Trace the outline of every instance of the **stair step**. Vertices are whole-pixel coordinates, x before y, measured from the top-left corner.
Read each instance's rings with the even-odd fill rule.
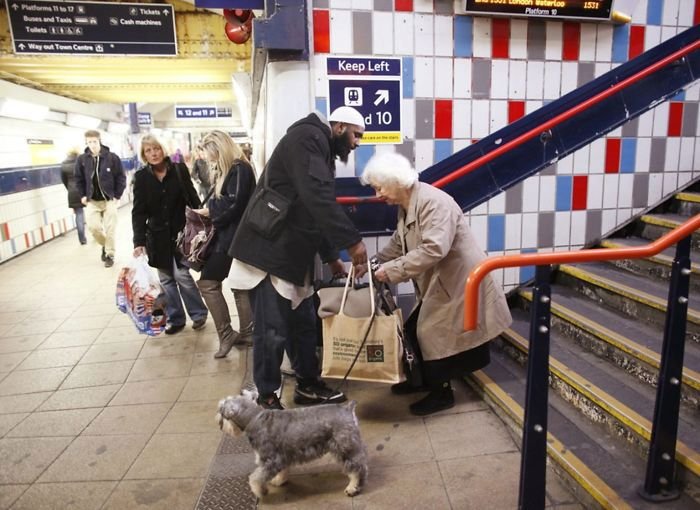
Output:
[[[685,191],[685,192],[676,193],[675,198],[681,201],[692,202],[700,204],[700,193],[692,192]]]
[[[637,234],[646,239],[655,240],[666,234],[671,230],[678,227],[690,218],[679,214],[669,213],[655,213],[642,215],[637,226]],[[700,250],[700,233],[696,231],[692,234],[691,241],[692,249]]]
[[[564,264],[560,266],[555,278],[558,283],[569,285],[588,297],[601,302],[629,316],[663,327],[665,321],[668,290],[668,282],[658,282],[617,269],[612,265],[601,262],[599,263],[573,264]],[[692,306],[698,297],[688,296],[689,302],[687,318],[686,337],[698,342],[700,341],[700,313]]]
[[[667,249],[652,257],[641,259],[629,259],[608,261],[608,263],[620,268],[641,276],[650,276],[658,280],[667,282],[671,276],[674,258],[675,258],[675,247]],[[601,241],[599,245],[604,248],[613,249],[635,248],[648,245],[650,241],[636,237],[619,238],[613,237]],[[691,261],[691,275],[690,279],[691,291],[692,294],[700,293],[700,253],[691,251],[690,257]]]
[[[631,451],[625,443],[605,429],[586,420],[555,392],[550,392],[548,414],[548,454],[551,460],[586,491],[602,508],[610,508],[646,510],[658,509],[657,505],[646,502],[637,495],[636,490],[644,481],[645,461]],[[525,384],[525,370],[502,353],[494,351],[491,364],[481,371],[476,372],[470,377],[477,389],[500,408],[502,416],[522,427]],[[686,494],[682,494],[680,499],[674,502],[672,508],[699,509],[700,505]]]
[[[613,433],[619,426],[637,435],[634,441],[642,458],[646,457],[651,431],[656,390],[628,376],[589,353],[583,352],[555,331],[551,331],[550,340],[550,373],[561,381],[569,388],[588,400],[584,407],[588,407],[592,404],[597,409],[591,414],[595,420],[601,420],[600,411],[609,415],[617,423],[612,425]],[[700,482],[700,432],[696,418],[697,409],[682,411],[679,423],[676,460],[693,474]],[[522,311],[515,311],[513,325],[503,336],[505,340],[519,350],[526,359],[529,343],[527,339],[530,321],[526,313]],[[569,400],[565,395],[571,394],[571,390],[564,390],[563,397]]]
[[[637,321],[624,317],[589,300],[581,299],[577,292],[554,284],[552,291],[551,311],[553,329],[560,330],[589,351],[624,370],[646,384],[656,385],[660,363],[663,334],[662,330],[653,330]],[[682,382],[682,395],[684,404],[700,410],[700,346],[686,341]],[[528,302],[532,300],[532,292],[523,289],[519,295]],[[520,310],[511,310],[514,315]]]
[[[677,213],[686,216],[691,216],[700,213],[700,193],[685,191],[675,195],[676,202],[674,205]]]

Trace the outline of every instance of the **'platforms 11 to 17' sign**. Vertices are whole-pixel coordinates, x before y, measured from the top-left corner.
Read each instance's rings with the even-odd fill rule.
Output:
[[[402,142],[401,127],[401,58],[352,57],[327,57],[327,70],[329,89],[329,112],[341,106],[349,106],[358,110],[365,118],[365,133],[363,137],[363,144],[396,144]]]

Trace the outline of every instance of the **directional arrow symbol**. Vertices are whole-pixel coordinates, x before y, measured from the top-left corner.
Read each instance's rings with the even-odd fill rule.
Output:
[[[384,89],[383,90],[379,90],[375,92],[377,97],[374,102],[374,105],[377,106],[382,103],[387,104],[389,100],[389,91]]]
[[[12,7],[15,11],[20,7],[15,3],[13,3],[12,6]]]
[[[22,43],[21,42],[18,46],[20,50],[24,50],[25,49],[25,45]]]

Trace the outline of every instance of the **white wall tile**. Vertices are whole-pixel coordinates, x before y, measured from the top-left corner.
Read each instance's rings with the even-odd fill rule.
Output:
[[[558,247],[568,247],[570,243],[571,217],[571,213],[567,211],[563,212],[555,212],[554,239],[554,245]]]
[[[457,152],[471,145],[471,139],[454,139],[453,142],[453,147],[455,152]]]
[[[413,4],[413,8],[415,12],[423,12],[432,13],[434,9],[433,0],[414,0]]]
[[[434,98],[434,59],[426,57],[416,57],[414,60],[414,94],[416,98]]]
[[[326,68],[326,62],[327,54],[315,54],[313,57],[313,69],[312,69],[314,81],[314,93],[316,97],[327,97],[328,91],[328,82]]]
[[[694,10],[695,6],[693,0],[680,0],[679,5],[678,25],[682,27],[688,27],[692,26],[693,21],[694,17]]]
[[[585,244],[586,240],[585,235],[586,235],[587,211],[572,211],[571,216],[571,237],[570,242],[573,249],[579,248]]]
[[[561,95],[561,83],[560,79],[561,75],[561,62],[545,62],[544,79],[544,99],[553,100],[559,98]]]
[[[415,29],[415,51],[416,55],[434,55],[434,40],[435,38],[433,22],[433,15],[416,14],[414,18]]]
[[[573,155],[573,174],[577,174],[580,175],[589,173],[590,163],[590,146],[585,146],[577,150]]]
[[[659,173],[649,173],[649,182],[648,186],[649,194],[648,193],[649,198],[648,203],[651,205],[655,204],[660,201],[663,195],[663,174]]]
[[[510,23],[509,55],[510,59],[527,59],[527,33],[528,21],[514,18],[511,18]]]
[[[632,18],[632,23],[645,25],[647,22],[647,2],[636,2],[633,11],[626,14],[631,14]]]
[[[544,101],[540,100],[530,100],[525,102],[525,114],[527,115],[535,111],[544,106]]]
[[[631,208],[632,206],[632,202],[634,179],[634,174],[619,174],[619,192],[618,207]]]
[[[520,250],[521,246],[521,234],[522,214],[505,214],[505,246],[506,250]]]
[[[603,199],[604,175],[589,175],[587,189],[587,209],[591,210],[603,208]]]
[[[668,102],[658,104],[652,111],[654,112],[653,119],[652,135],[658,137],[662,137],[667,136],[669,124],[669,115],[670,107]]]
[[[604,174],[603,206],[605,209],[616,208],[618,203],[619,183],[619,174]]]
[[[488,217],[485,215],[478,215],[480,216],[471,215],[468,221],[472,232],[478,245],[484,248],[487,246],[488,227]]]
[[[644,42],[644,46],[645,52],[661,43],[661,27],[650,25],[645,26]]]
[[[489,100],[472,100],[472,137],[479,139],[489,135],[489,121],[490,117],[489,110]]]
[[[492,55],[491,32],[491,21],[489,18],[477,17],[473,17],[473,56],[479,58],[490,58]]]
[[[508,81],[508,90],[510,99],[525,99],[526,95],[526,84],[522,77],[526,76],[527,70],[527,64],[525,61],[513,60],[509,60],[510,64],[509,75],[510,79],[506,78]],[[492,80],[501,79],[501,77],[492,76]]]
[[[652,136],[654,121],[654,110],[650,110],[638,116],[638,129],[637,131],[638,137],[648,137]]]
[[[488,200],[487,205],[488,203],[488,214],[505,214],[505,193],[500,194],[495,196]]]
[[[544,96],[544,77],[545,69],[544,62],[538,61],[529,61],[527,64],[526,91],[526,95],[527,99],[542,99]]]
[[[674,137],[670,137],[666,139],[666,145],[665,160],[664,169],[666,172],[670,171],[674,172],[678,171],[679,167],[680,153],[680,138]]]
[[[672,193],[677,189],[678,185],[678,174],[675,172],[666,172],[662,174],[663,176],[663,196],[667,196]]]
[[[617,224],[619,225],[625,222],[631,218],[632,214],[632,210],[630,209],[617,209]]]
[[[453,96],[453,70],[452,66],[453,60],[450,58],[434,58],[435,74],[435,98],[446,98],[451,99]]]
[[[432,140],[415,140],[415,147],[416,161],[415,159],[416,168],[419,172],[424,170],[434,164],[434,145]]]
[[[500,129],[508,124],[508,105],[507,101],[492,101],[490,109],[490,134]]]
[[[435,30],[435,55],[440,56],[453,56],[454,47],[453,24],[454,22],[452,17],[444,16],[435,16],[434,22]]]
[[[557,166],[557,175],[568,175],[573,174],[573,155],[569,155],[564,158],[558,161]]]
[[[559,22],[546,22],[546,29],[545,58],[547,60],[561,61],[562,57],[563,41],[563,24]]]
[[[393,55],[394,51],[393,45],[394,43],[393,18],[393,13],[387,12],[374,11],[372,14],[372,33],[373,53],[376,55]]]
[[[678,182],[677,184],[678,188],[682,188],[686,185],[693,179],[692,170],[691,171],[679,172],[678,175]]]
[[[662,26],[661,29],[661,42],[665,41],[673,37],[677,34],[677,27]]]
[[[679,171],[689,171],[693,170],[693,162],[694,152],[695,140],[696,139],[692,138],[685,137],[680,139],[681,141],[680,148]]]
[[[491,61],[491,90],[490,97],[496,99],[505,99],[509,97],[508,83],[508,71],[509,65],[508,60],[502,59],[495,59]]]
[[[612,58],[613,24],[600,23],[596,25],[598,30],[596,44],[596,61],[610,62]]]
[[[691,85],[686,89],[685,93],[687,101],[698,101],[700,98],[700,82],[696,82]]]
[[[591,23],[581,23],[580,27],[580,37],[579,60],[581,62],[592,62],[596,60],[596,46],[597,24]]]
[[[577,88],[578,84],[577,82],[578,78],[578,64],[575,62],[563,62],[562,65],[561,88],[561,95],[563,96]]]
[[[353,35],[352,12],[343,10],[332,10],[330,14],[330,47],[331,53],[342,54],[353,54]]]
[[[678,24],[679,0],[664,0],[662,12],[662,25],[675,26],[679,25]]]
[[[453,137],[467,139],[471,138],[471,100],[455,99],[453,102]]]
[[[523,212],[534,212],[538,211],[539,201],[539,197],[540,177],[536,175],[530,177],[523,181],[522,208]]]
[[[594,78],[597,78],[608,72],[612,69],[612,64],[609,62],[604,62],[602,63],[596,63],[594,67]]]
[[[604,138],[598,138],[589,145],[589,173],[593,174],[604,173],[606,148],[606,143]]]
[[[414,21],[412,13],[394,13],[394,47],[397,55],[414,55]]]
[[[522,248],[536,248],[538,241],[538,213],[527,213],[522,215]]]
[[[371,10],[374,8],[374,4],[373,0],[352,0],[352,9],[355,10]]]
[[[609,210],[603,210],[602,212],[601,229],[604,236],[610,232],[616,229],[617,223],[617,209],[611,209]]]
[[[472,63],[471,59],[459,58],[455,58],[453,61],[454,79],[454,85],[453,89],[455,98],[471,98],[472,93],[471,89],[472,75]]]
[[[556,187],[556,176],[542,176],[540,179],[539,208],[541,212],[548,211],[554,211],[555,207]]]
[[[415,101],[412,99],[402,99],[401,104],[401,128],[403,137],[411,140],[415,138]]]

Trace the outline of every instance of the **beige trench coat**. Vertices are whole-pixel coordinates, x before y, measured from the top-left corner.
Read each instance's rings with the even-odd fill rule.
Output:
[[[468,332],[464,332],[464,286],[469,273],[476,264],[485,258],[485,254],[475,241],[461,209],[450,195],[428,184],[419,182],[413,186],[408,210],[399,209],[398,227],[388,244],[377,255],[391,283],[413,280],[418,304],[422,303],[417,322],[417,334],[420,347],[425,360],[442,359],[476,347],[497,336],[511,324],[512,318],[502,289],[489,274],[480,284],[478,329]]]

